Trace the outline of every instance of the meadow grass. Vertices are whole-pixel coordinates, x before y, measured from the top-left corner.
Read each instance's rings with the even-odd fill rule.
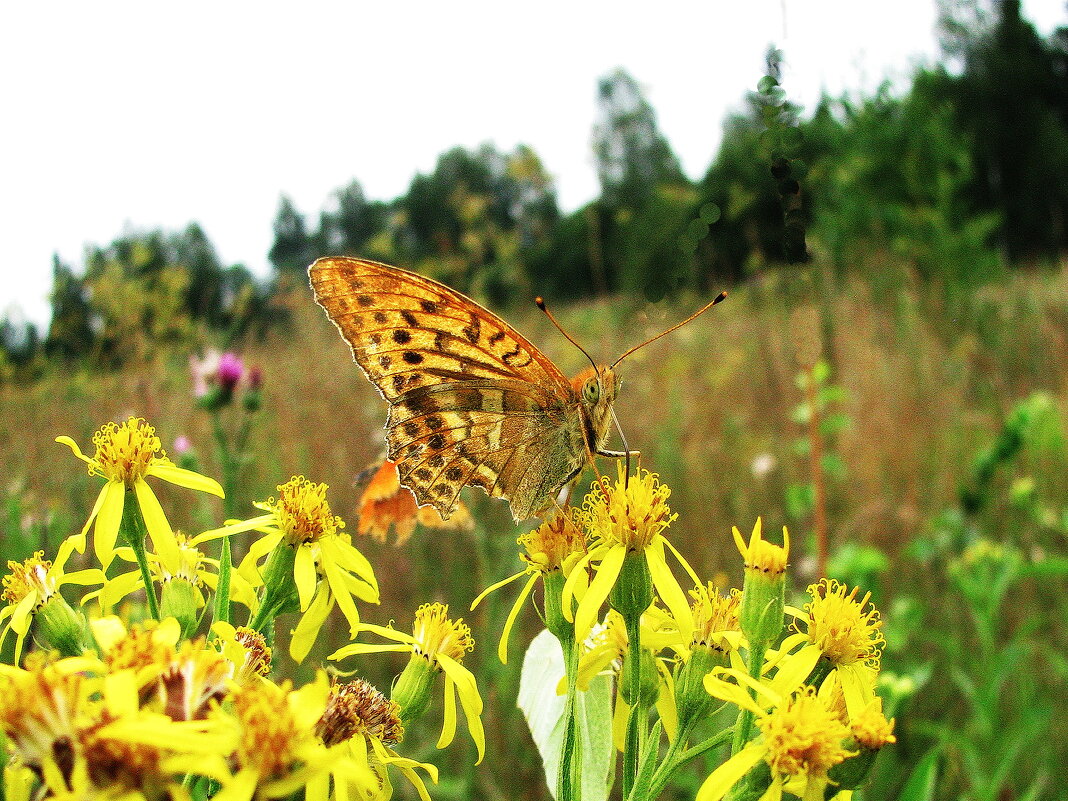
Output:
[[[791,410],[803,399],[795,378],[815,353],[829,361],[833,383],[845,390],[838,409],[850,423],[827,444],[844,462],[844,476],[825,478],[831,552],[853,542],[875,546],[890,558],[877,600],[892,638],[895,599],[908,596],[964,633],[968,616],[938,573],[908,550],[911,543],[930,535],[941,515],[958,507],[976,455],[993,441],[1014,405],[1038,391],[1051,396],[1055,421],[994,477],[989,504],[969,521],[993,540],[1012,542],[1026,554],[1064,551],[1064,533],[1055,521],[1068,505],[1068,462],[1061,433],[1068,415],[1068,269],[1045,273],[1021,272],[999,285],[955,297],[901,275],[886,292],[859,278],[837,286],[821,279],[816,293],[810,273],[756,280],[732,293],[715,311],[629,358],[620,367],[624,383],[616,409],[631,446],[642,451],[642,462],[672,488],[671,507],[680,514],[669,534],[700,575],[740,585],[741,570],[730,534],[732,524],[747,530],[760,515],[771,532],[787,524],[796,541],[797,591],[814,576],[805,554],[809,520],[789,517],[787,487],[811,480],[807,461],[794,450],[803,428],[791,421]],[[99,486],[53,437],[65,433],[84,445],[104,421],[142,415],[154,425],[168,449],[179,434],[192,440],[202,473],[219,476],[207,416],[194,404],[185,353],[106,375],[58,368],[33,386],[0,386],[0,466],[6,483],[3,558],[23,558],[26,548],[50,548],[82,525]],[[332,505],[354,531],[358,494],[352,478],[381,454],[385,403],[353,364],[347,347],[304,290],[283,299],[292,321],[242,352],[247,363],[262,367],[264,399],[239,491],[243,517],[296,473],[330,484]],[[539,625],[532,612],[513,636],[513,660],[506,669],[495,663],[494,640],[512,601],[494,598],[470,616],[466,606],[483,587],[518,570],[513,527],[504,505],[472,490],[465,495],[479,523],[474,533],[420,532],[403,548],[356,540],[375,566],[382,588],[382,607],[363,611],[368,620],[407,627],[417,604],[439,599],[470,620],[479,648],[473,656],[476,674],[495,677],[487,687],[488,720],[511,720],[510,725],[487,725],[491,751],[528,755],[497,769],[483,767],[451,790],[461,796],[475,786],[480,797],[516,797],[511,787],[531,787],[528,797],[539,798],[535,751],[513,742],[524,729],[513,707],[522,648]],[[692,296],[652,306],[615,298],[555,309],[566,328],[598,359],[610,361],[631,345],[664,329],[704,301]],[[1006,605],[1004,626],[1041,632],[1041,646],[1065,652],[1063,587],[1025,583]],[[504,316],[570,374],[582,369],[586,360],[531,306],[520,305]],[[175,526],[192,533],[221,524],[221,507],[215,499],[197,500],[163,485],[156,489]],[[916,699],[904,719],[937,720],[955,692],[944,675]],[[901,765],[916,761],[934,735],[921,727],[901,734]],[[1013,500],[1013,487],[1029,479],[1034,500],[1054,515],[1045,525]],[[903,665],[939,659],[937,644],[918,637]],[[346,640],[341,624],[313,650],[311,663]],[[463,775],[472,760],[455,753],[445,775]],[[965,787],[969,776],[949,758],[948,776]],[[1064,700],[1051,732],[1064,741]],[[1028,677],[1041,689],[1051,676]],[[875,787],[868,797],[889,797]]]

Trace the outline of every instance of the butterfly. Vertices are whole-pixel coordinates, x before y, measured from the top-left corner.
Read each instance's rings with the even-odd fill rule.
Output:
[[[355,362],[390,404],[385,425],[388,459],[396,463],[402,483],[412,490],[420,506],[431,505],[447,520],[456,506],[463,486],[480,486],[489,496],[507,498],[516,523],[532,517],[552,505],[558,494],[597,455],[620,459],[629,452],[606,449],[620,380],[613,368],[637,346],[608,366],[594,364],[570,380],[543,353],[506,322],[465,295],[429,278],[385,264],[354,258],[321,258],[308,269],[314,297],[351,347]],[[724,298],[724,292],[701,310],[653,339],[674,330]]]
[[[470,530],[473,526],[473,520],[465,505],[459,501],[453,510],[449,521],[444,521],[436,509],[429,505],[419,507],[413,493],[401,484],[397,466],[387,459],[378,461],[357,475],[356,484],[362,488],[359,504],[357,532],[385,543],[391,529],[396,533],[396,546],[403,546],[414,532],[417,524],[427,528],[457,530]]]

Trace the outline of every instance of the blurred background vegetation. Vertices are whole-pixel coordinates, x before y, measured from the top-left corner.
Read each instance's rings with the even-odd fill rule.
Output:
[[[535,294],[554,301],[567,328],[603,360],[673,323],[720,289],[731,289],[729,303],[625,362],[619,417],[645,462],[673,488],[674,540],[701,574],[741,580],[729,526],[791,526],[797,591],[817,576],[821,537],[829,543],[829,574],[871,590],[886,620],[885,694],[898,722],[898,745],[884,753],[865,798],[1062,798],[1068,760],[1066,541],[1068,510],[1068,27],[1042,38],[1009,0],[984,13],[971,3],[943,5],[943,66],[917,71],[908,91],[824,100],[813,110],[792,105],[773,50],[742,111],[727,121],[723,145],[702,180],[687,180],[636,77],[617,71],[601,79],[592,148],[601,182],[601,196],[569,215],[558,209],[551,177],[533,150],[452,149],[394,201],[369,200],[353,179],[315,217],[280,198],[267,280],[220,261],[202,229],[136,232],[88,249],[82,266],[53,262],[52,321],[46,332],[6,319],[0,326],[0,465],[5,479],[0,527],[5,559],[54,545],[82,524],[95,484],[52,439],[66,433],[83,443],[102,422],[134,413],[150,419],[168,445],[181,435],[193,444],[186,461],[218,476],[212,424],[194,403],[187,359],[209,347],[234,350],[263,371],[263,397],[234,501],[243,515],[296,472],[331,484],[334,504],[353,529],[358,493],[353,477],[381,453],[384,404],[358,373],[335,330],[311,301],[305,269],[318,256],[359,254],[441,279],[501,313],[571,373],[584,362],[532,307]],[[367,619],[407,626],[418,602],[443,599],[463,611],[480,589],[518,569],[510,520],[500,505],[469,494],[478,525],[473,533],[421,532],[402,548],[360,540],[379,572],[385,600]],[[537,760],[514,706],[518,670],[497,665],[491,643],[511,602],[506,597],[479,608],[471,623],[482,647],[470,657],[488,695],[491,749],[506,755],[475,769],[464,755],[436,755],[448,777],[438,797],[546,798]],[[218,525],[222,509],[162,488],[157,488],[174,524],[190,530]],[[677,798],[692,797],[706,766],[696,765]],[[515,637],[514,656],[538,626],[532,613]],[[388,683],[392,664],[362,671]],[[342,642],[339,628],[319,656]]]

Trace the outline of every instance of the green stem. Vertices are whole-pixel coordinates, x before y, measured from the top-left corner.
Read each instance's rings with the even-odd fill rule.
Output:
[[[565,663],[565,670],[567,681],[567,693],[564,712],[565,727],[562,745],[557,798],[561,801],[580,801],[582,792],[580,743],[577,733],[577,723],[575,713],[577,693],[577,679],[579,659],[579,650],[573,636],[561,640]]]
[[[145,543],[148,532],[135,492],[127,488],[120,525],[120,535],[134,552],[140,571],[145,590],[149,614],[152,619],[159,620],[159,605],[155,593],[150,569],[147,559]]]
[[[638,772],[641,742],[644,738],[641,723],[644,712],[641,702],[641,666],[640,615],[629,615],[624,616],[628,638],[628,652],[625,664],[628,696],[627,700],[631,707],[627,723],[623,760],[622,789],[624,798],[629,796]]]
[[[754,718],[753,711],[746,709],[741,709],[736,723],[731,753],[732,756],[738,753],[748,742]],[[764,644],[752,644],[747,655],[749,676],[755,680],[759,681],[763,665],[766,648]],[[750,690],[750,696],[755,698],[755,691]]]

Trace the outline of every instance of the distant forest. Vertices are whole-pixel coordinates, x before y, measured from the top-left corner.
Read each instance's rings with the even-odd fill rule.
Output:
[[[194,222],[181,232],[151,231],[124,235],[109,244],[90,247],[80,268],[53,259],[52,320],[47,332],[6,320],[0,323],[0,380],[28,380],[56,360],[109,368],[150,356],[157,348],[188,347],[209,338],[222,344],[263,330],[279,318],[274,299],[304,280],[307,266],[320,255],[361,255],[420,271],[496,305],[537,294],[560,300],[627,292],[655,301],[682,290],[710,292],[772,270],[792,269],[812,259],[833,276],[872,275],[888,262],[907,266],[919,280],[976,285],[995,280],[1009,269],[1056,264],[1068,249],[1068,26],[1044,39],[1021,14],[1019,0],[1002,0],[985,12],[974,3],[946,4],[941,25],[943,65],[918,71],[903,96],[884,88],[866,99],[826,98],[804,115],[780,80],[780,52],[768,51],[766,75],[756,75],[743,111],[728,118],[720,150],[700,182],[687,179],[636,78],[619,70],[600,79],[597,89],[598,119],[592,137],[601,195],[571,215],[560,213],[550,175],[533,149],[455,148],[441,155],[432,174],[416,176],[404,196],[388,201],[368,200],[356,180],[338,189],[328,207],[311,217],[282,196],[274,223],[270,277],[259,282],[243,265],[223,265],[202,229]]]

